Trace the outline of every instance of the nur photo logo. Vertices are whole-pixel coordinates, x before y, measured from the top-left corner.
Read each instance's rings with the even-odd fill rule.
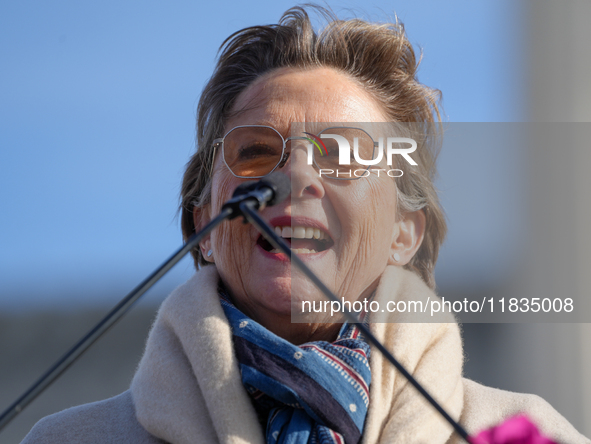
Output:
[[[356,179],[374,174],[386,174],[391,177],[401,177],[404,173],[402,169],[392,167],[399,164],[394,160],[396,156],[401,156],[410,166],[417,166],[416,161],[409,155],[417,150],[417,143],[414,139],[405,137],[380,137],[375,140],[365,129],[354,127],[333,127],[322,130],[318,135],[309,132],[301,132],[307,136],[300,138],[308,141],[307,152],[307,165],[315,165],[318,169],[319,175],[337,179]],[[378,168],[381,164],[382,168]],[[387,164],[388,168],[384,168]]]

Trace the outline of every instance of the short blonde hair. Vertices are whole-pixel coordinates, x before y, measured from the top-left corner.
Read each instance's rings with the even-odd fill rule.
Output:
[[[433,183],[436,173],[437,144],[430,140],[433,133],[433,124],[440,121],[439,105],[440,92],[419,83],[416,76],[419,62],[401,24],[376,24],[357,19],[340,20],[323,8],[313,7],[328,19],[327,27],[315,33],[305,7],[294,7],[284,13],[278,24],[245,28],[231,35],[221,46],[219,59],[213,74],[203,91],[198,106],[197,131],[197,150],[187,165],[181,191],[181,222],[183,235],[185,240],[195,232],[193,209],[209,204],[211,196],[211,173],[214,160],[213,140],[223,136],[224,127],[238,95],[262,75],[283,67],[300,68],[329,67],[345,73],[362,85],[382,106],[389,118],[394,122],[410,122],[425,126],[427,137],[420,141],[416,153],[418,166],[397,179],[399,214],[420,210],[424,211],[426,218],[425,236],[417,253],[406,267],[418,273],[429,286],[434,287],[434,266],[447,229],[445,218]],[[208,264],[202,257],[200,249],[196,248],[192,252],[196,266]]]

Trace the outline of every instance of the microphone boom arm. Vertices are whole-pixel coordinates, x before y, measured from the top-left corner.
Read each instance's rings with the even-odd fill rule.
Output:
[[[238,215],[231,208],[221,210],[223,211],[199,232],[191,236],[184,245],[180,248],[166,261],[127,295],[94,327],[54,364],[22,395],[0,415],[0,431],[64,372],[95,342],[115,324],[145,292],[149,289],[191,250],[197,246],[201,239],[226,218],[232,218]]]
[[[233,196],[222,208],[219,215],[211,221],[201,230],[191,236],[183,246],[125,297],[94,327],[53,365],[22,395],[0,415],[0,431],[64,372],[95,342],[119,320],[142,295],[150,288],[203,239],[203,238],[225,219],[233,219],[241,215],[240,204],[248,202],[249,208],[258,209],[273,205],[285,199],[290,194],[290,183],[288,178],[280,173],[273,173],[256,182],[246,182],[242,184],[234,191]]]

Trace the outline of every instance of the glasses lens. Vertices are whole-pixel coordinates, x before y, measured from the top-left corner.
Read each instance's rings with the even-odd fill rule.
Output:
[[[321,132],[319,136],[324,145],[321,149],[316,148],[314,151],[314,159],[318,168],[325,170],[322,175],[335,178],[350,179],[356,179],[363,176],[368,168],[367,162],[374,160],[376,152],[373,139],[364,130],[356,128],[340,128],[329,128]],[[340,149],[346,149],[348,144],[349,152],[344,154],[349,163],[341,162]]]
[[[228,133],[224,139],[223,149],[225,162],[229,168],[236,176],[243,177],[262,177],[269,173],[278,165],[281,160],[283,152],[283,139],[274,129],[266,127],[237,127]]]

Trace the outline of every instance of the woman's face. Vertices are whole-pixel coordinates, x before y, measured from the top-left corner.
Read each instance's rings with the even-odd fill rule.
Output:
[[[274,227],[293,227],[293,231],[307,229],[319,229],[327,238],[323,242],[313,239],[293,240],[292,246],[305,262],[338,296],[352,301],[369,296],[376,287],[380,276],[396,252],[400,253],[399,266],[410,260],[401,239],[407,230],[397,220],[395,179],[383,174],[349,181],[320,178],[317,170],[306,162],[306,149],[296,140],[286,146],[291,152],[288,162],[279,170],[291,178],[292,192],[290,198],[275,206],[262,210],[262,217]],[[313,285],[292,269],[285,255],[270,250],[254,227],[237,218],[218,227],[201,244],[202,252],[213,250],[210,260],[215,262],[221,278],[232,294],[235,304],[248,315],[276,333],[296,343],[323,336],[328,331],[334,331],[334,325],[317,323],[317,318],[310,324],[291,324],[292,290],[294,304],[301,300],[323,300]],[[387,120],[378,103],[350,78],[330,68],[303,70],[285,68],[273,72],[257,80],[238,97],[225,131],[240,125],[267,125],[276,129],[286,138],[291,137],[292,122],[383,122]],[[234,177],[217,152],[213,171],[211,204],[194,214],[197,228],[219,213],[221,207],[244,180]]]

